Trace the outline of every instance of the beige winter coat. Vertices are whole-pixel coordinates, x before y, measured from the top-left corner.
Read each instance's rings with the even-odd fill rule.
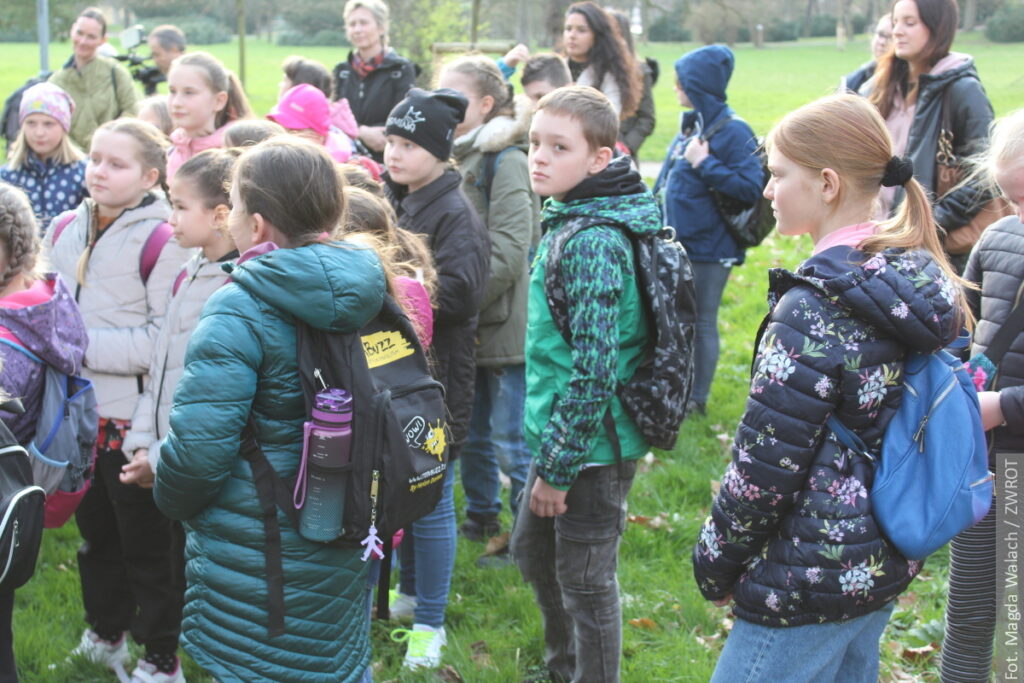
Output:
[[[59,217],[49,227],[44,244],[50,264],[72,287],[88,330],[89,341],[83,375],[94,383],[100,417],[130,420],[145,384],[155,342],[166,312],[171,285],[180,269],[192,252],[179,246],[173,238],[164,246],[146,284],[142,282],[140,271],[141,254],[147,239],[158,224],[167,220],[171,209],[163,198],[151,198],[140,206],[127,210],[104,230],[94,247],[86,269],[84,284],[78,284],[76,273],[79,257],[86,248],[90,223],[93,219],[92,200],[87,198],[76,210],[76,215],[53,245],[53,232]]]
[[[209,262],[202,253],[196,253],[175,277],[175,281],[184,273],[176,293],[172,292],[165,319],[155,343],[154,352],[149,367],[150,380],[139,400],[132,418],[132,427],[124,440],[123,451],[129,455],[140,448],[148,448],[148,462],[155,473],[160,453],[160,442],[167,433],[175,389],[184,372],[184,362],[187,346],[206,302],[213,293],[226,283],[227,275],[222,269],[223,262]]]

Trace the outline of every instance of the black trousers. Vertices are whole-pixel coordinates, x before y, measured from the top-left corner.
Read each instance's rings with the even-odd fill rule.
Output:
[[[18,683],[13,647],[13,639],[12,624],[15,589],[0,589],[0,683]]]
[[[184,596],[182,532],[180,526],[160,513],[153,500],[152,490],[121,483],[118,477],[126,460],[121,450],[102,450],[98,452],[92,485],[76,512],[76,519],[84,541],[77,554],[87,623],[102,637],[113,637],[129,629],[134,640],[145,646],[147,653],[172,654],[177,650]]]

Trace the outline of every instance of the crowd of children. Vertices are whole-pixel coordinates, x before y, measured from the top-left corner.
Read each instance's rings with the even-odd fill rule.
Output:
[[[619,395],[655,342],[634,245],[672,224],[692,263],[696,296],[692,414],[706,411],[718,353],[717,313],[731,269],[745,257],[715,206],[720,193],[752,205],[764,192],[783,236],[811,235],[813,250],[795,272],[772,272],[769,315],[757,341],[749,396],[723,482],[692,554],[701,595],[737,615],[713,680],[876,680],[880,638],[895,601],[921,568],[891,545],[871,516],[871,464],[846,452],[822,427],[834,413],[869,445],[877,446],[899,402],[903,358],[909,350],[934,352],[977,318],[981,351],[1015,304],[998,253],[1021,253],[1023,126],[1020,111],[998,124],[987,174],[1018,213],[987,233],[960,279],[933,227],[932,206],[876,105],[852,93],[824,98],[786,115],[766,137],[769,178],[764,178],[752,129],[725,102],[735,56],[724,46],[703,47],[679,58],[674,75],[679,104],[688,110],[652,193],[632,158],[654,125],[649,91],[657,73],[642,67],[618,19],[591,2],[575,3],[565,15],[564,55],[536,54],[519,45],[500,60],[466,54],[444,64],[431,91],[414,87],[415,67],[388,47],[388,8],[381,0],[349,0],[343,11],[353,51],[334,71],[298,56],[285,61],[277,105],[257,120],[235,75],[208,52],[187,52],[169,64],[168,95],[137,102],[116,68],[94,53],[107,25],[97,10],[85,10],[72,28],[76,54],[55,80],[25,90],[18,115],[21,130],[0,173],[0,393],[22,399],[23,413],[0,412],[18,442],[31,440],[43,390],[43,366],[83,375],[95,386],[99,419],[91,484],[76,511],[85,630],[71,654],[109,667],[134,683],[184,683],[178,644],[217,681],[372,681],[367,592],[380,569],[371,551],[310,541],[287,517],[262,507],[256,471],[241,451],[257,447],[282,479],[298,475],[309,427],[295,327],[351,333],[371,323],[393,296],[408,316],[445,394],[448,467],[441,469],[438,504],[401,533],[390,616],[413,623],[391,635],[406,644],[406,669],[440,667],[458,536],[479,542],[501,534],[502,475],[510,481],[511,539],[479,559],[482,565],[514,563],[534,592],[543,620],[543,681],[619,681],[623,626],[616,563],[637,462],[651,447]],[[943,676],[970,681],[991,662],[992,618],[970,619],[976,605],[991,602],[995,584],[977,587],[993,545],[991,518],[953,542],[949,646],[943,657]],[[1007,449],[1019,440],[1020,375],[1012,366],[981,400],[984,419]],[[0,680],[17,680],[10,623],[14,594],[0,583]],[[78,93],[100,75],[118,112],[89,98],[93,123],[83,120]],[[268,558],[267,519],[279,530],[276,567]],[[456,468],[465,494],[465,519],[456,524]],[[882,190],[896,202],[887,221],[875,215]],[[552,306],[553,286],[568,303],[564,326]],[[879,65],[890,80],[901,58],[890,50]],[[132,666],[127,635],[144,651]],[[510,80],[521,62],[520,97]],[[900,23],[913,0],[898,0]],[[271,580],[284,587],[276,605]]]

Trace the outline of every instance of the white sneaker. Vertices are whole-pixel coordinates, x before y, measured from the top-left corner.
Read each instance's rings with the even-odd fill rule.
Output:
[[[424,668],[438,668],[441,663],[441,651],[446,643],[446,636],[444,627],[435,628],[422,624],[414,624],[412,630],[404,629],[397,629],[391,632],[391,639],[397,642],[407,641],[407,651],[403,663],[403,669],[413,670]]]
[[[392,589],[389,593],[389,608],[390,618],[396,620],[409,620],[413,619],[415,609],[417,605],[417,600],[415,596],[407,595],[396,590]]]
[[[126,639],[123,634],[117,642],[113,643],[100,639],[98,635],[90,629],[86,629],[82,635],[79,645],[70,652],[72,657],[83,657],[94,663],[101,664],[113,669],[122,668],[130,659]]]
[[[144,659],[138,659],[137,666],[132,672],[130,683],[187,683],[182,670],[180,659],[178,660],[176,670],[172,673],[167,673],[161,672],[155,664],[149,662]]]

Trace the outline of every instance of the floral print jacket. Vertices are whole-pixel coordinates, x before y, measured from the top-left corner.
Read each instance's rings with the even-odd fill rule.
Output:
[[[927,252],[894,250],[868,257],[850,246],[835,246],[810,258],[794,273],[775,268],[769,274],[769,312],[756,353],[747,405],[732,446],[732,457],[693,554],[694,574],[703,595],[711,601],[733,593],[737,617],[769,626],[790,626],[847,620],[880,609],[903,591],[920,569],[921,563],[907,560],[883,537],[872,516],[870,494],[873,472],[870,462],[840,446],[824,424],[833,412],[875,450],[902,397],[903,356],[910,350],[932,352],[951,341],[959,330],[961,316],[955,286]]]

